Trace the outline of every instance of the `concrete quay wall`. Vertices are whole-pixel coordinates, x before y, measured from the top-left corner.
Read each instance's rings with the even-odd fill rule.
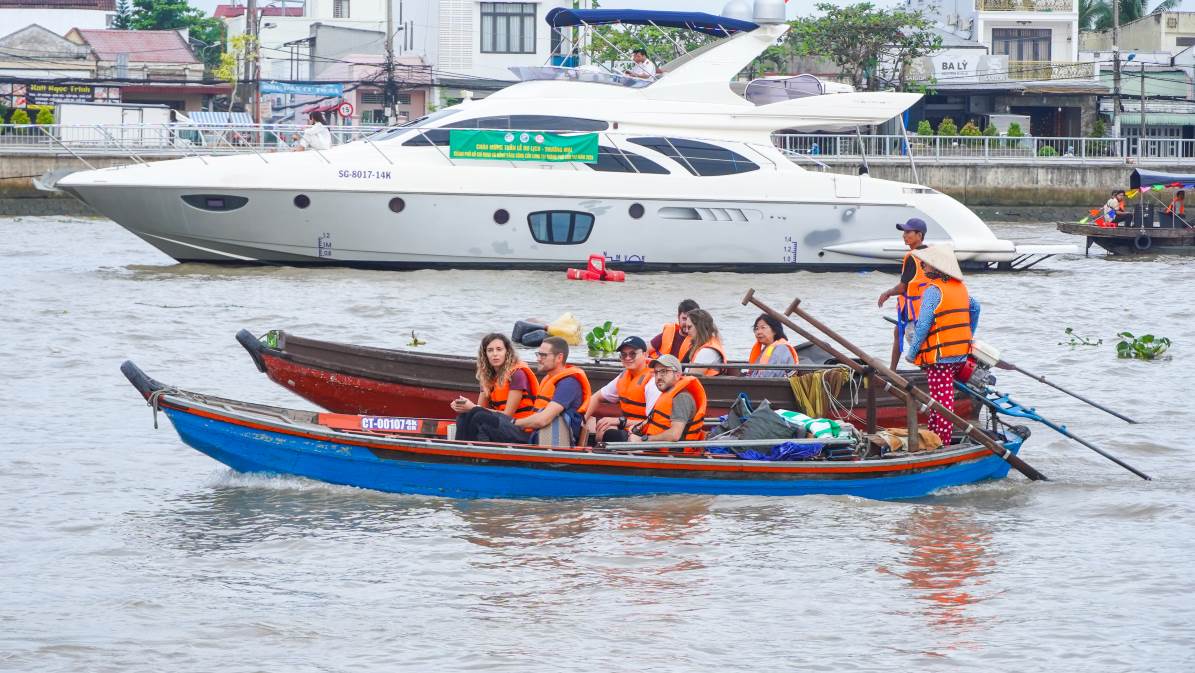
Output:
[[[1127,186],[1132,166],[1121,164],[1052,163],[1047,160],[987,163],[962,159],[956,160],[917,163],[919,181],[915,181],[908,161],[870,161],[870,173],[873,177],[925,184],[950,195],[969,206],[1027,206],[1094,207],[1106,200],[1111,189]],[[67,195],[41,192],[33,186],[32,179],[52,170],[63,168],[86,169],[78,159],[68,155],[0,154],[0,215],[33,215],[92,214],[86,206]],[[86,156],[87,161],[99,168],[131,163],[129,156]],[[838,173],[855,174],[860,163],[838,160],[827,169]],[[1151,170],[1180,173],[1192,170],[1191,166],[1150,165]],[[145,157],[145,161],[154,161],[155,157]]]

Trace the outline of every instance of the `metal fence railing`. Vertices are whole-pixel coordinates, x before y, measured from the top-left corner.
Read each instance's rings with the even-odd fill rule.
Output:
[[[1140,148],[1136,137],[1120,138],[951,136],[819,134],[775,134],[772,142],[796,162],[808,161],[823,167],[836,161],[891,160],[926,162],[967,161],[979,163],[999,161],[1123,163],[1130,159],[1156,163],[1195,163],[1195,139],[1147,138]],[[0,154],[118,155],[145,156],[185,156],[279,151],[294,148],[305,127],[290,125],[203,126],[190,124],[98,125],[14,125],[0,125]],[[386,128],[379,126],[333,126],[329,128],[334,145],[360,140]]]
[[[305,127],[294,125],[243,125],[213,126],[179,123],[166,124],[110,125],[18,125],[0,124],[0,153],[37,153],[116,154],[134,152],[138,155],[154,155],[225,154],[286,149],[296,146]],[[372,134],[384,128],[379,126],[330,126],[333,145],[350,142]]]
[[[785,150],[809,156],[823,162],[831,163],[836,160],[883,159],[908,160],[910,153],[917,162],[972,160],[979,162],[994,161],[1064,162],[1069,161],[1122,163],[1129,159],[1167,163],[1195,163],[1195,140],[1150,138],[1139,148],[1137,138],[1029,137],[920,136],[868,135],[778,134],[773,137],[778,146]]]

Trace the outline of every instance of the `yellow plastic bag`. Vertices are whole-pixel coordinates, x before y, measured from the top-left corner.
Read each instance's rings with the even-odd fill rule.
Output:
[[[569,345],[580,345],[582,342],[582,329],[580,323],[570,312],[566,312],[548,325],[547,332],[552,336],[557,336],[563,338]]]

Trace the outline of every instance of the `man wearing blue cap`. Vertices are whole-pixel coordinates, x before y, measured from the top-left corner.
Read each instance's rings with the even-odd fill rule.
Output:
[[[925,221],[919,218],[911,218],[905,222],[895,224],[897,230],[901,231],[904,243],[910,248],[904,257],[900,279],[896,285],[882,293],[877,302],[881,308],[890,297],[896,296],[898,301],[898,323],[894,330],[894,338],[890,362],[890,368],[895,369],[899,359],[905,326],[916,319],[920,300],[921,288],[928,280],[925,275],[919,260],[911,254],[913,250],[926,248],[924,240],[927,229]]]

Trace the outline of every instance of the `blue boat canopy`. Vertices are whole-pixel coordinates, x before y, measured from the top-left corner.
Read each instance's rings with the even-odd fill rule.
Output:
[[[1187,185],[1195,183],[1195,175],[1187,173],[1183,174],[1176,174],[1159,172],[1139,169],[1135,169],[1130,176],[1130,188],[1135,188],[1148,187],[1158,184],[1168,185],[1177,183],[1183,185]]]
[[[755,30],[759,24],[748,21],[698,12],[664,11],[625,9],[599,9],[585,10],[562,8],[553,8],[546,16],[546,20],[549,25],[557,28],[581,25],[602,25],[617,24],[650,25],[665,27],[682,28],[719,36]]]

